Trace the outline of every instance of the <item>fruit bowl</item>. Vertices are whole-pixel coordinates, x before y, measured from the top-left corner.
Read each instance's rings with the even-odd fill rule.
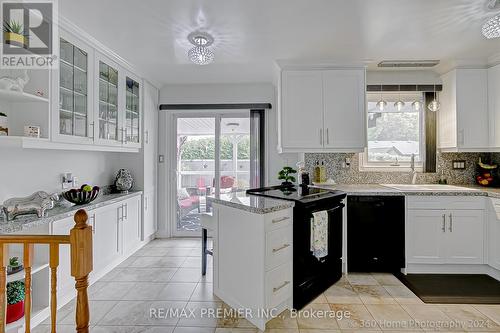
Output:
[[[97,186],[92,187],[85,184],[79,189],[72,189],[68,191],[62,193],[62,196],[68,201],[74,204],[79,205],[87,204],[91,202],[97,198],[100,190],[101,189]]]

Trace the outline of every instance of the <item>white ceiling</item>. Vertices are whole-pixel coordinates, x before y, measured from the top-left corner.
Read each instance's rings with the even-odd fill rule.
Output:
[[[166,0],[63,0],[58,3],[62,15],[108,46],[134,65],[149,78],[161,84],[268,82],[272,80],[273,61],[277,59],[368,60],[375,64],[382,59],[439,59],[445,64],[456,62],[486,63],[488,57],[500,52],[500,39],[486,41],[481,34],[481,27],[484,21],[494,13],[485,11],[485,0]],[[186,54],[190,46],[185,37],[194,30],[209,31],[214,37],[215,62],[207,66],[198,66],[188,62]]]

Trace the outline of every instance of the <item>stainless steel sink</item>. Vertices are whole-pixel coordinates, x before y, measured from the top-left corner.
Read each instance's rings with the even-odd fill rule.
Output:
[[[406,192],[410,191],[419,192],[423,191],[436,192],[451,192],[455,191],[458,192],[462,192],[469,191],[467,192],[479,191],[478,189],[474,189],[465,187],[451,185],[429,184],[380,184],[383,186]]]

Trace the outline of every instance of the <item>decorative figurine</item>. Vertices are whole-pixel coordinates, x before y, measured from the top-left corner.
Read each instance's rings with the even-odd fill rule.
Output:
[[[117,191],[124,193],[128,193],[128,191],[132,188],[133,184],[133,179],[131,173],[126,169],[120,169],[116,177],[115,182],[115,186]]]
[[[36,214],[38,218],[42,218],[45,214],[46,210],[54,208],[55,202],[59,200],[58,194],[49,194],[43,191],[38,191],[27,197],[17,198],[12,198],[5,201],[3,205],[2,209],[6,217],[7,221],[11,221],[16,217],[21,215]]]

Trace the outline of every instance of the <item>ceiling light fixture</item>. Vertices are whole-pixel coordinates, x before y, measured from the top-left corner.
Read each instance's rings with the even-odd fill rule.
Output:
[[[402,110],[405,105],[405,103],[401,100],[401,96],[400,91],[401,93],[401,88],[399,84],[398,89],[399,93],[398,94],[398,101],[395,102],[394,105],[398,111],[402,111]]]
[[[212,63],[214,60],[214,53],[207,47],[213,44],[214,39],[211,35],[205,32],[194,32],[190,34],[189,33],[188,38],[189,42],[195,46],[188,51],[188,57],[190,61],[196,64],[201,65],[206,65]]]
[[[500,15],[496,15],[485,22],[482,28],[482,35],[488,39],[499,38],[500,36]]]
[[[436,92],[436,87],[434,84],[434,99],[429,103],[428,108],[430,111],[435,112],[439,111],[440,107],[440,103],[438,100],[438,96]]]
[[[382,90],[383,92],[382,85],[380,85],[380,100],[376,103],[376,107],[381,111],[385,111],[384,110],[387,105],[387,102],[384,100],[383,99]]]
[[[485,38],[490,39],[496,38],[500,38],[500,13],[488,19],[483,25],[482,28],[482,33]],[[496,11],[500,10],[500,0],[486,0],[486,11]]]

